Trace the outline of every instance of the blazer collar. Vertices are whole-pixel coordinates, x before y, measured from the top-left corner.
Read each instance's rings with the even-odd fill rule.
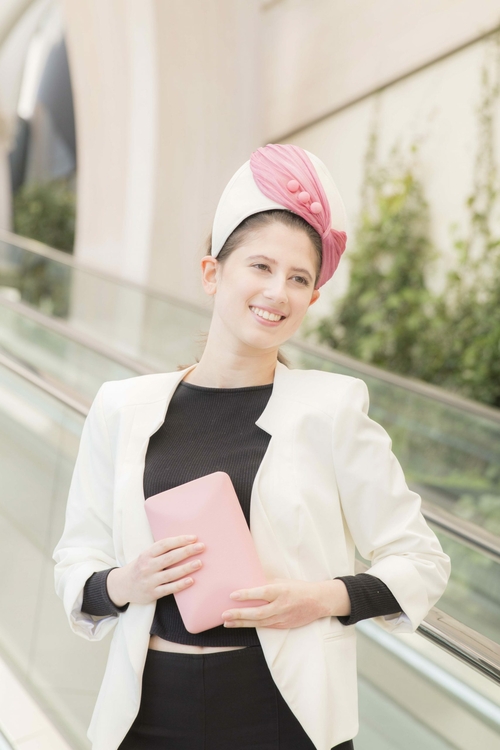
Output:
[[[279,408],[281,399],[285,394],[286,386],[290,372],[289,368],[277,360],[275,369],[272,392],[265,408],[255,423],[258,427],[262,429],[272,436],[278,423],[278,419],[282,416]],[[161,404],[161,421],[158,422],[156,429],[163,423],[170,400],[177,386],[187,373],[195,368],[196,364],[174,373],[175,377],[170,382],[169,386],[164,392],[165,399]],[[171,377],[173,373],[167,373]]]

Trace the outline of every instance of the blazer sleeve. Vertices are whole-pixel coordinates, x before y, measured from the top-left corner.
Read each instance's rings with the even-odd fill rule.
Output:
[[[340,397],[333,421],[333,459],[342,508],[352,538],[361,555],[372,563],[366,573],[377,577],[388,586],[400,605],[402,612],[373,618],[385,631],[397,633],[414,632],[445,591],[451,570],[451,560],[443,550],[437,537],[428,525],[421,511],[421,496],[407,487],[402,467],[392,451],[392,440],[383,427],[368,416],[369,400],[368,388],[362,379],[354,378]]]
[[[100,640],[116,625],[119,615],[115,613],[96,620],[94,616],[81,611],[85,582],[94,572],[118,566],[113,543],[113,501],[114,467],[108,433],[104,415],[102,400],[106,384],[104,382],[97,393],[84,423],[76,461],[74,467],[67,501],[64,530],[52,556],[56,563],[54,573],[56,594],[62,599],[67,618],[72,631],[88,640]]]

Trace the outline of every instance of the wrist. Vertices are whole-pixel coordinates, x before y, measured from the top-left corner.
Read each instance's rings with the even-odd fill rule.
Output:
[[[106,585],[108,596],[116,607],[122,607],[129,603],[128,593],[126,583],[126,572],[125,567],[117,567],[110,571],[106,579]]]
[[[351,614],[351,603],[348,591],[344,582],[338,578],[331,580],[326,580],[318,582],[319,592],[318,596],[323,613],[321,617],[332,616],[347,616]]]

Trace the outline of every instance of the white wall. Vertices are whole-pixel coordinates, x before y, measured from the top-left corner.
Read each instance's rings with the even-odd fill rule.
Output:
[[[500,25],[500,5],[497,0],[357,0],[282,0],[263,7],[264,66],[266,70],[264,100],[266,138],[273,140],[278,139],[319,117],[421,66]]]
[[[199,263],[220,192],[233,171],[259,143],[257,90],[256,3],[227,0],[174,0],[168,3],[158,0],[79,0],[63,0],[77,124],[78,174],[78,202],[76,254],[83,262],[181,296],[200,299]]]

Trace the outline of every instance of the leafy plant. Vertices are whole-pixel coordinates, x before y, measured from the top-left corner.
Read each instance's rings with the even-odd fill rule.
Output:
[[[365,180],[355,249],[350,253],[351,269],[349,289],[331,316],[321,319],[315,331],[320,340],[357,358],[406,375],[414,375],[419,348],[419,338],[432,310],[432,297],[426,286],[425,275],[427,267],[436,255],[429,240],[429,212],[421,183],[416,177],[414,164],[406,160],[397,146],[393,148],[387,165],[379,166],[376,161],[377,134],[374,129],[371,134],[365,162]],[[418,152],[418,143],[413,143],[410,154],[415,158]]]
[[[14,195],[13,208],[13,223],[14,231],[19,235],[35,239],[55,248],[69,253],[73,251],[75,230],[76,201],[75,192],[69,179],[60,178],[46,183],[28,183],[21,186]]]

